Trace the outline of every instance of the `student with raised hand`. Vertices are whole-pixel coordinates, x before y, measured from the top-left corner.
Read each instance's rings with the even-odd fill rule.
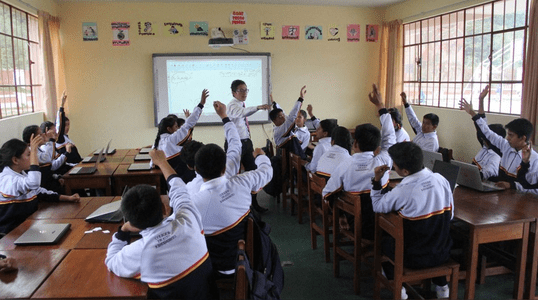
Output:
[[[48,162],[52,163],[51,170],[54,173],[59,173],[63,174],[66,172],[60,172],[59,169],[62,168],[67,160],[67,156],[72,150],[72,145],[67,143],[66,148],[66,152],[62,153],[57,153],[56,148],[57,133],[55,124],[49,121],[41,123],[40,127],[41,131],[44,135],[45,139],[45,144],[40,146],[40,152],[46,154],[43,156],[39,154],[39,158],[46,157],[46,161],[40,161],[40,163],[44,163]]]
[[[404,220],[404,267],[417,269],[433,267],[443,264],[449,259],[452,242],[450,235],[450,221],[453,217],[454,205],[452,190],[448,181],[441,175],[423,167],[423,153],[419,146],[411,142],[402,142],[392,146],[387,150],[394,163],[394,168],[399,175],[404,177],[399,185],[387,193],[382,192],[384,182],[383,178],[387,177],[391,165],[380,165],[375,168],[370,194],[374,212],[381,213],[397,212]],[[431,280],[436,286],[437,298],[449,298],[449,289],[445,275]],[[394,239],[385,237],[382,241],[382,248],[385,255],[394,258]],[[383,269],[388,279],[394,279],[394,270],[392,264],[383,262]],[[401,299],[407,299],[406,288],[402,288]]]
[[[328,199],[329,196],[341,190],[355,194],[361,195],[361,202],[363,227],[363,237],[369,239],[373,239],[374,235],[375,223],[370,196],[370,192],[372,188],[372,183],[371,179],[374,175],[374,168],[383,165],[392,166],[392,160],[388,152],[389,147],[395,144],[395,136],[391,117],[384,105],[382,98],[376,86],[373,84],[373,90],[369,95],[370,102],[374,104],[378,112],[381,124],[381,131],[376,127],[369,123],[358,125],[355,130],[355,140],[353,144],[353,149],[355,153],[349,158],[343,161],[335,168],[322,193],[324,199]],[[387,173],[381,180],[383,186],[388,186],[389,176]],[[347,227],[346,220],[342,219],[340,222],[341,227]]]
[[[292,134],[296,136],[299,141],[299,142],[304,152],[308,146],[310,142],[310,136],[311,138],[310,132],[306,126],[305,127],[305,122],[307,115],[306,111],[302,110],[300,110],[295,119],[295,127],[293,131],[292,130]]]
[[[307,107],[307,111],[314,128],[317,129],[320,123],[320,119],[316,118],[313,113],[313,107],[310,103]]]
[[[41,135],[32,135],[30,138],[30,146],[26,143],[17,139],[12,139],[3,144],[0,151],[0,234],[6,234],[19,225],[28,217],[36,211],[38,207],[38,201],[62,201],[77,202],[81,199],[77,193],[71,196],[62,195],[45,189],[40,187],[41,177],[41,172],[39,171],[38,150],[39,145],[43,143],[43,139]]]
[[[419,146],[423,150],[433,152],[437,152],[439,148],[439,144],[436,129],[439,123],[439,118],[436,114],[430,113],[424,115],[422,124],[418,119],[409,103],[407,101],[407,96],[403,91],[400,95],[405,108],[408,119],[409,122],[416,134],[415,139],[414,137],[413,142]]]
[[[521,191],[528,192],[535,194],[538,194],[538,162],[537,153],[533,150],[532,146],[529,142],[521,151],[522,160],[519,168],[517,174],[516,189]],[[508,188],[507,183],[499,182],[506,188]]]
[[[497,181],[499,186],[506,188],[517,188],[516,184],[518,169],[522,160],[522,151],[527,145],[533,133],[533,127],[531,122],[523,118],[515,119],[505,125],[507,134],[505,139],[498,135],[489,128],[485,120],[478,115],[472,108],[470,104],[463,98],[460,102],[460,108],[465,109],[467,113],[471,115],[473,120],[479,127],[489,142],[500,150],[502,154],[497,178],[490,178],[491,181]],[[537,157],[535,153],[531,157],[531,165],[534,165],[534,158]]]
[[[183,145],[187,142],[192,139],[192,129],[196,124],[201,114],[209,94],[208,90],[204,89],[202,92],[200,103],[195,107],[183,126],[179,127],[177,120],[177,116],[175,117],[168,116],[162,119],[159,124],[158,133],[154,144],[154,148],[164,151],[167,157],[169,163],[180,177],[186,182],[188,182],[196,177],[194,171],[188,169],[185,163],[181,160],[180,155]]]
[[[323,154],[318,163],[316,174],[323,176],[321,177],[329,178],[333,172],[336,167],[343,161],[347,160],[351,155],[352,139],[349,131],[346,127],[338,126],[332,131],[331,138],[331,145],[330,149]]]
[[[394,128],[395,132],[396,140],[397,143],[407,141],[411,141],[410,137],[406,131],[403,127],[402,122],[402,117],[398,109],[396,108],[389,108],[388,111],[391,115]]]
[[[320,122],[315,132],[318,139],[318,145],[314,148],[312,158],[310,162],[305,165],[305,169],[313,173],[317,172],[317,167],[319,160],[325,152],[329,150],[331,146],[331,136],[332,132],[337,126],[333,121],[326,119]]]
[[[190,197],[185,184],[170,165],[164,151],[153,149],[150,153],[152,160],[161,170],[169,186],[170,205],[173,209],[173,213],[164,219],[160,196],[156,189],[148,185],[138,185],[128,190],[122,198],[121,209],[127,222],[120,227],[108,247],[105,263],[109,270],[118,276],[130,278],[138,278],[149,285],[148,294],[148,299],[214,299],[214,284],[212,280],[212,266],[204,236],[204,230],[200,214]],[[130,244],[130,232],[139,232],[142,238]]]
[[[241,146],[239,135],[235,126],[228,117],[226,111],[226,105],[218,101],[214,101],[213,106],[217,114],[222,120],[224,127],[226,139],[228,146],[226,153],[226,167],[225,176],[228,178],[238,174],[240,170]],[[188,167],[193,170],[195,169],[195,156],[198,151],[204,144],[200,142],[192,140],[183,147],[181,157]],[[200,191],[200,188],[203,183],[203,179],[200,174],[196,173],[196,177],[186,185],[190,195]]]
[[[298,99],[295,103],[288,116],[286,116],[283,110],[273,99],[271,94],[271,99],[273,108],[268,115],[273,123],[273,130],[275,143],[277,147],[282,147],[288,140],[292,138],[292,132],[295,128],[295,120],[300,110],[302,104],[304,100],[304,96],[306,93],[306,86],[303,86],[300,91],[300,95]]]
[[[66,163],[73,166],[79,163],[82,159],[79,153],[77,148],[72,140],[68,136],[70,128],[70,120],[66,117],[64,108],[67,100],[67,95],[65,90],[62,95],[61,105],[57,114],[56,124],[57,134],[57,139],[55,143],[55,146],[59,154],[65,154],[67,158]]]
[[[238,240],[245,238],[247,225],[247,217],[250,212],[251,204],[251,193],[256,193],[272,180],[273,172],[270,161],[263,151],[257,147],[252,154],[258,169],[229,177],[226,176],[226,154],[222,148],[215,144],[207,144],[198,150],[195,157],[195,169],[202,177],[204,182],[201,186],[199,193],[191,195],[192,199],[201,215],[205,234],[210,256],[217,276],[231,276],[235,271]]]

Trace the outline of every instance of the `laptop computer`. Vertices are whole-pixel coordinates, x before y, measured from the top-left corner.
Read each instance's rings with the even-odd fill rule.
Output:
[[[103,150],[105,149],[101,149],[100,154],[99,154],[94,166],[90,167],[75,167],[68,173],[71,175],[91,174],[95,173],[101,160],[101,156],[103,155]]]
[[[134,157],[134,161],[149,160],[151,160],[151,158],[149,154],[138,154]]]
[[[98,158],[96,155],[99,155],[99,150],[93,153],[95,154],[92,156],[86,157],[81,161],[84,163],[96,162]],[[107,145],[105,152],[104,150],[104,155],[101,157],[100,162],[102,162],[106,160],[106,157],[107,153],[110,154],[109,148],[111,141],[112,140],[110,140]],[[114,151],[115,154],[115,149],[113,149]],[[102,152],[102,149],[101,150]]]
[[[123,221],[123,215],[121,211],[121,199],[107,204],[105,204],[100,207],[87,217],[85,219],[86,222],[93,223],[99,222],[112,223],[117,223]],[[122,198],[130,187],[125,186],[122,195]]]
[[[305,125],[310,132],[315,131],[316,129],[313,124],[313,121],[311,119],[308,119],[305,121]]]
[[[424,167],[426,167],[431,170],[433,170],[433,167],[436,160],[438,160],[443,161],[442,154],[437,152],[432,152],[423,150],[423,163]]]
[[[147,163],[136,163],[130,164],[130,165],[127,170],[130,171],[147,171],[152,169],[152,167],[150,163],[149,162]]]
[[[149,154],[149,152],[153,149],[151,148],[142,148],[141,150],[140,148],[139,154]]]
[[[492,182],[486,182],[482,181],[480,171],[476,165],[471,164],[463,162],[452,160],[451,163],[460,167],[460,175],[458,180],[458,184],[480,191],[484,192],[497,191],[503,190],[502,188],[498,187]]]
[[[25,232],[13,243],[16,245],[23,245],[46,244],[54,244],[58,242],[62,237],[69,229],[71,225],[68,223],[61,223],[59,224],[34,224]]]
[[[458,181],[460,167],[456,165],[440,160],[436,160],[433,167],[432,171],[441,174],[448,181],[451,187],[452,192],[454,192],[456,185]]]

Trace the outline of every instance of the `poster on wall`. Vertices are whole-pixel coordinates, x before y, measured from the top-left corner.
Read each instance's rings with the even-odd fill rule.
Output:
[[[247,17],[246,12],[242,11],[233,11],[230,15],[230,21],[232,25],[245,25],[247,21]]]
[[[283,25],[282,28],[282,39],[297,40],[299,40],[300,28],[300,26],[296,25]]]
[[[129,34],[130,23],[128,22],[113,22],[111,23],[112,27],[112,32],[113,36],[112,45],[115,46],[128,46],[130,45]]]
[[[184,34],[184,27],[183,23],[177,22],[164,22],[163,26],[164,30],[163,31],[163,35],[171,37],[180,36]]]
[[[82,27],[83,41],[97,41],[98,37],[97,24],[93,22],[84,22],[83,24],[82,22]]]
[[[326,39],[330,42],[340,42],[340,26],[335,24],[329,24],[328,35],[328,39]]]
[[[148,21],[144,21],[142,22],[138,22],[138,35],[145,36],[155,36],[155,29],[154,27],[156,23],[154,22]]]
[[[377,42],[378,40],[378,30],[379,26],[377,25],[366,25],[366,41],[369,42]]]
[[[306,26],[305,27],[305,39],[308,40],[321,40],[323,36],[322,31],[322,26],[314,26],[308,25]]]
[[[358,24],[348,24],[347,27],[347,41],[350,42],[359,42],[360,40],[360,25]]]
[[[194,22],[190,22],[189,29],[190,35],[193,36],[199,35],[204,36],[208,36],[208,22],[200,22],[192,21]]]
[[[271,23],[266,23],[262,22],[261,24],[260,31],[260,35],[262,40],[274,40],[275,38],[275,26]]]

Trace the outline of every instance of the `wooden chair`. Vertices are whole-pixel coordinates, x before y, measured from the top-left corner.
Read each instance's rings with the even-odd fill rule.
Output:
[[[238,265],[236,269],[235,276],[235,300],[247,300],[249,293],[249,285],[245,267],[244,265]],[[245,250],[245,240],[239,240],[238,245],[238,250]],[[244,261],[245,259],[243,255],[238,255],[238,261]]]
[[[352,262],[354,273],[353,280],[354,292],[359,295],[360,293],[361,262],[368,263],[367,258],[373,256],[372,247],[374,242],[362,238],[362,220],[361,199],[360,195],[355,195],[348,192],[340,192],[333,205],[333,246],[334,252],[333,269],[335,277],[339,277],[340,265],[340,261],[344,259]],[[343,212],[353,215],[354,219],[353,229],[347,230],[340,229],[339,223],[339,219]],[[353,245],[353,249],[350,253],[343,246]]]
[[[305,211],[309,208],[303,206],[304,201],[303,197],[307,195],[308,191],[307,186],[303,182],[303,172],[304,166],[307,162],[301,159],[300,156],[290,152],[289,155],[289,180],[290,194],[291,212],[293,215],[294,207],[294,203],[296,203],[298,220],[299,224],[302,224],[303,211]],[[296,175],[295,180],[294,179],[294,174]],[[297,189],[297,193],[295,193],[295,189]]]
[[[396,212],[385,214],[376,214],[375,247],[375,257],[374,261],[375,269],[374,276],[375,280],[374,293],[374,299],[380,299],[380,292],[381,284],[390,289],[393,294],[393,299],[400,299],[401,295],[400,291],[403,283],[423,281],[426,279],[429,284],[429,279],[442,276],[450,276],[450,299],[457,299],[458,291],[459,264],[450,260],[446,263],[436,267],[421,269],[409,269],[404,267],[404,240],[403,219]],[[395,254],[394,261],[382,255],[381,240],[384,231],[395,239]],[[388,261],[394,265],[394,280],[389,280],[383,275],[381,266],[382,260]],[[406,291],[414,293],[413,289]],[[421,296],[415,293],[415,295],[422,299]]]
[[[328,204],[321,200],[320,206],[316,205],[315,200],[317,194],[321,199],[324,186],[325,187],[326,183],[325,179],[313,173],[308,172],[308,189],[309,211],[311,238],[311,243],[312,249],[317,249],[317,235],[321,235],[323,238],[323,246],[326,262],[330,262],[330,248],[332,244],[330,240],[330,235],[332,232],[331,225],[332,216],[330,212]],[[321,226],[316,224],[316,220],[319,216],[321,219]]]
[[[282,182],[281,185],[281,192],[282,202],[284,210],[287,208],[287,200],[289,197],[288,191],[289,185],[289,155],[287,150],[283,148],[277,148],[277,152],[280,151],[281,155],[281,174],[280,174]],[[280,197],[281,196],[277,197],[277,202],[280,201]]]

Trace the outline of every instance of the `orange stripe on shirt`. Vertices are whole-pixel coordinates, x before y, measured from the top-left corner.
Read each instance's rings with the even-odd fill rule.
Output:
[[[220,230],[216,231],[214,233],[207,235],[210,236],[215,236],[222,233],[227,231],[233,228],[239,224],[250,212],[250,210],[247,210],[247,212],[237,220],[237,221],[230,225]]]
[[[505,168],[501,166],[500,169],[504,171],[508,176],[512,177],[517,178],[517,174],[513,174],[508,172]],[[516,170],[519,170],[519,166],[518,169]]]
[[[480,164],[476,161],[477,160],[473,158],[473,163],[480,169],[478,170],[482,170],[482,168]]]
[[[315,174],[324,176],[328,177],[332,176],[330,175],[332,174],[319,171],[316,171]]]
[[[167,156],[167,160],[173,159],[174,158],[180,155],[181,152],[179,152],[175,154],[168,157]]]
[[[209,252],[205,252],[207,253],[198,261],[190,267],[181,273],[165,281],[158,283],[148,283],[149,288],[161,288],[168,285],[180,280],[188,275],[196,269],[202,264],[206,261],[209,256]]]
[[[37,195],[35,195],[32,197],[27,199],[23,199],[7,201],[0,201],[0,205],[4,205],[16,203],[21,203],[30,202],[37,198]],[[1,193],[4,198],[12,198],[15,196],[12,196]]]
[[[452,210],[452,206],[450,206],[442,209],[422,216],[414,217],[407,217],[401,214],[401,212],[398,212],[400,216],[406,219],[411,220],[421,220],[429,218],[432,216],[437,215],[443,214],[444,212]]]

